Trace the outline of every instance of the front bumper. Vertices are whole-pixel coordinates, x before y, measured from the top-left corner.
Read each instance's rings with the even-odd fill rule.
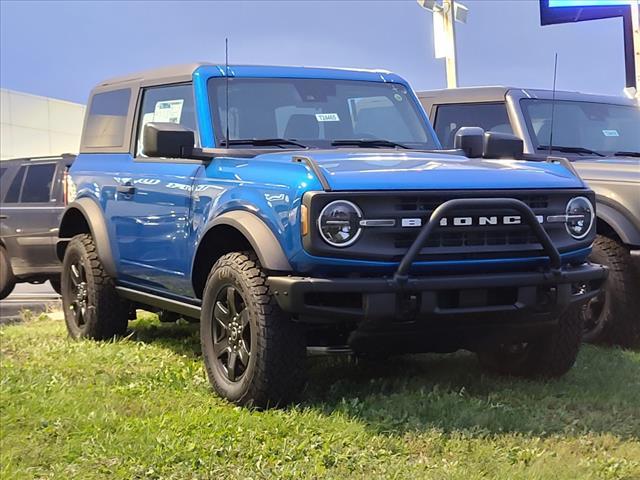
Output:
[[[569,266],[553,271],[502,273],[424,277],[411,276],[400,282],[395,278],[318,278],[291,276],[275,276],[269,278],[269,284],[280,307],[302,321],[315,322],[327,322],[362,321],[384,319],[403,321],[452,319],[511,318],[515,319],[522,316],[536,317],[543,321],[551,320],[572,303],[583,302],[597,294],[607,276],[607,268],[600,265],[585,263],[579,266]]]

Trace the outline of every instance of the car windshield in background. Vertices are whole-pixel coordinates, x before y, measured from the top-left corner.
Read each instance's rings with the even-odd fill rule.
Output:
[[[244,148],[258,147],[297,148],[296,144],[310,147],[329,148],[347,147],[358,148],[406,148],[429,149],[436,148],[436,141],[420,112],[411,93],[401,84],[361,81],[325,79],[302,79],[230,78],[228,84],[228,104],[229,146]],[[209,81],[209,93],[213,114],[213,122],[217,145],[226,146],[227,104],[226,82],[224,78],[216,78]]]
[[[553,146],[568,153],[587,154],[591,151],[606,155],[625,154],[633,156],[640,152],[640,107],[590,102],[556,100],[553,127]],[[537,149],[548,149],[551,138],[551,123],[552,101],[545,99],[524,99],[520,101],[528,129]]]

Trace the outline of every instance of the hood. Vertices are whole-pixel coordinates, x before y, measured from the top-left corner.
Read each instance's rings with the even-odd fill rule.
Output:
[[[584,183],[561,165],[542,162],[507,160],[470,159],[466,157],[441,153],[372,149],[337,149],[333,150],[317,150],[260,155],[271,160],[291,161],[292,155],[299,155],[312,157],[324,174],[332,190],[393,190],[458,189],[581,188]]]
[[[573,165],[584,180],[603,180],[640,183],[640,158],[630,157],[613,157],[597,157],[587,158],[585,157],[572,159]]]

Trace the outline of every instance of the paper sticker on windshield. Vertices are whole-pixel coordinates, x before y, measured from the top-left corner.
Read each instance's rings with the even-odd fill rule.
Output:
[[[174,100],[171,100],[156,102],[153,121],[159,122],[180,123],[181,115],[184,101],[183,99],[178,99]]]
[[[337,113],[317,113],[315,115],[318,122],[331,122],[340,121],[339,117]]]
[[[619,134],[617,130],[611,129],[609,130],[602,130],[604,136],[609,137],[619,137]]]

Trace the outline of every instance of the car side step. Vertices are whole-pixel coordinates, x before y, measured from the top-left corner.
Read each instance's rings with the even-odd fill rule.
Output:
[[[116,286],[116,291],[123,297],[138,303],[156,307],[193,318],[200,319],[201,307],[199,306],[149,293],[121,286]]]
[[[307,346],[307,354],[311,356],[317,356],[340,355],[351,355],[354,353],[351,348],[345,345],[346,346]]]

